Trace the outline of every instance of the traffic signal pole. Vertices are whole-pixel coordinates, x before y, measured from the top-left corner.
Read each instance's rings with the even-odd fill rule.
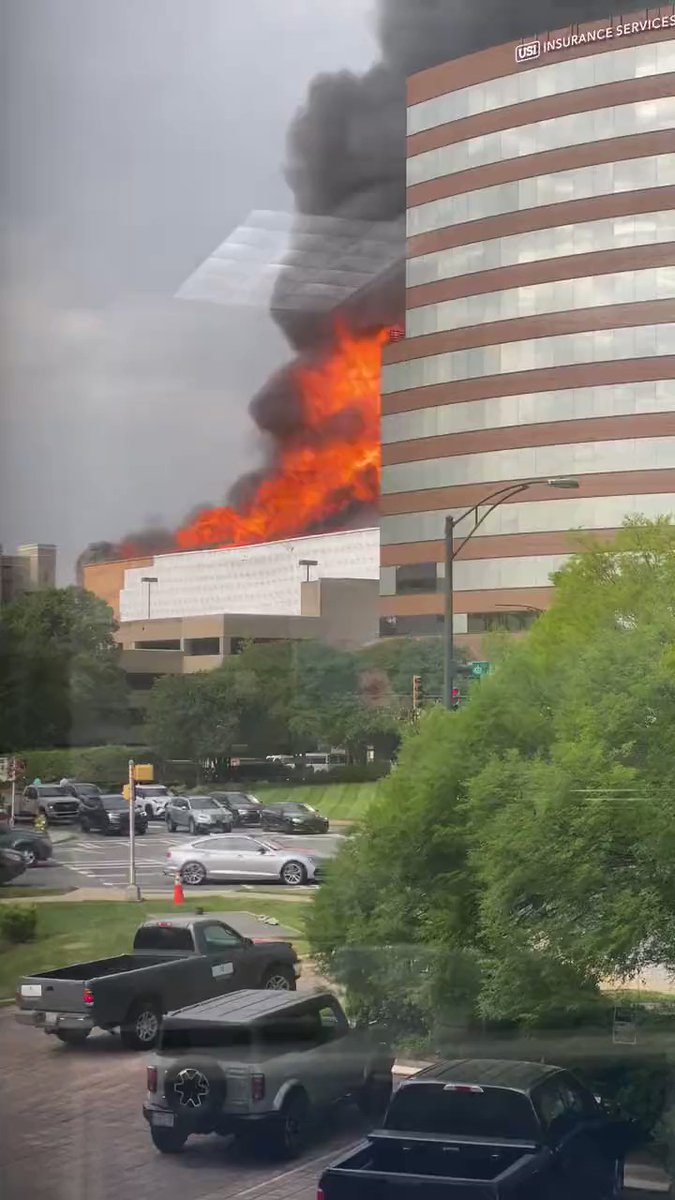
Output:
[[[444,677],[443,702],[446,709],[452,709],[454,678],[454,583],[453,576],[454,554],[454,531],[455,519],[450,513],[445,520],[444,552],[445,558],[445,606],[444,629]]]

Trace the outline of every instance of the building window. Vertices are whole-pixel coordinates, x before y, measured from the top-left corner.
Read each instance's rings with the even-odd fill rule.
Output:
[[[180,639],[167,639],[163,640],[154,640],[138,641],[134,643],[134,649],[139,650],[158,650],[181,651],[181,645]]]
[[[404,595],[436,592],[439,588],[437,562],[410,564],[396,567],[396,595]]]
[[[511,611],[468,614],[468,633],[484,633],[492,631],[505,629],[511,632],[523,631],[529,628],[540,615],[538,611],[530,610],[522,610],[520,611]]]
[[[185,644],[185,653],[190,656],[218,656],[221,652],[221,646],[219,637],[203,637],[201,638],[186,639]]]
[[[442,615],[435,615],[404,616],[395,616],[380,618],[380,637],[423,636],[441,636],[443,629],[444,619]]]

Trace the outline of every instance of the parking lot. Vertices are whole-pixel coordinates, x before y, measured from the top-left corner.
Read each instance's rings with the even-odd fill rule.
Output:
[[[40,887],[119,888],[127,885],[129,874],[129,844],[127,838],[80,833],[78,829],[65,828],[59,836],[72,835],[69,841],[55,843],[53,863],[47,867],[32,869],[17,881],[17,885]],[[136,838],[136,875],[141,889],[148,891],[170,890],[174,884],[172,878],[162,872],[169,847],[191,840],[185,833],[168,833],[163,823],[151,822],[145,835]],[[264,835],[275,842],[315,854],[333,856],[343,840],[343,834],[295,835],[275,834]],[[219,880],[203,885],[204,890],[215,889],[220,891],[236,882]],[[256,887],[273,888],[269,883],[256,883]],[[312,887],[299,887],[296,892],[309,891]]]

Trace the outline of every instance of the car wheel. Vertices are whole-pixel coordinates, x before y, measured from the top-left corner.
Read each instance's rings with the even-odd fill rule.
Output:
[[[307,871],[303,864],[295,860],[291,860],[285,863],[281,870],[280,876],[284,884],[288,886],[299,886],[307,882]]]
[[[136,829],[136,834],[142,836],[146,835],[147,829],[147,825]]]
[[[271,1149],[275,1156],[286,1160],[298,1157],[306,1145],[310,1112],[307,1098],[304,1092],[297,1091],[289,1097],[282,1107],[281,1113],[274,1123],[269,1141]]]
[[[56,1030],[56,1036],[58,1040],[67,1045],[79,1045],[84,1043],[89,1035],[90,1030],[64,1030]]]
[[[196,828],[194,820],[190,817],[188,824],[188,831],[190,835],[194,836],[196,832]]]
[[[368,1118],[377,1118],[383,1115],[387,1108],[392,1095],[392,1083],[391,1076],[380,1076],[374,1075],[369,1077],[356,1096],[356,1100],[361,1113]]]
[[[261,982],[261,988],[267,990],[296,991],[296,978],[292,969],[284,965],[278,965],[270,968],[264,975]]]
[[[87,818],[81,816],[80,821],[80,828],[82,832],[86,833],[90,832],[90,824]]]
[[[15,850],[23,855],[27,867],[34,867],[39,859],[37,853],[32,845],[25,843],[17,843],[14,847]]]
[[[187,862],[181,869],[180,873],[182,882],[190,886],[198,886],[204,883],[206,879],[206,871],[203,865],[197,862]]]
[[[183,1151],[187,1137],[186,1133],[176,1128],[164,1128],[151,1125],[150,1127],[151,1137],[154,1145],[162,1154],[177,1154]]]
[[[172,833],[176,831],[176,825],[171,819],[167,817],[166,824],[168,832]]]
[[[154,1047],[158,1039],[161,1022],[161,1011],[156,1001],[149,999],[137,1001],[130,1009],[120,1029],[120,1035],[123,1046],[128,1049],[137,1050],[148,1050]]]
[[[154,814],[151,804],[146,804],[144,810],[148,820],[151,820]]]

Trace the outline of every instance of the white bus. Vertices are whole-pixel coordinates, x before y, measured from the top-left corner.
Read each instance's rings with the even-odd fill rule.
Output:
[[[348,757],[346,751],[340,750],[333,750],[326,752],[315,752],[307,753],[304,757],[304,765],[307,770],[316,773],[326,772],[335,767],[347,766],[348,762]]]

